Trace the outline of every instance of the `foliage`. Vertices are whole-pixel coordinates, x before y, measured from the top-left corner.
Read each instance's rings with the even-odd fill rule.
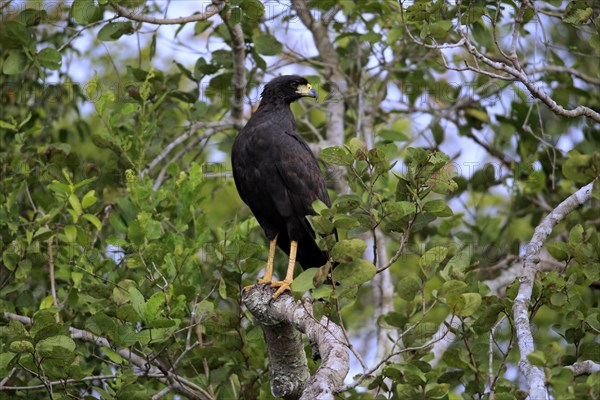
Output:
[[[267,244],[257,223],[238,199],[226,159],[236,130],[229,112],[235,102],[232,27],[240,23],[245,49],[246,104],[256,105],[261,82],[286,71],[281,65],[296,63],[319,89],[324,102],[294,105],[299,132],[312,142],[323,142],[329,117],[342,119],[344,141],[323,149],[319,157],[330,166],[328,180],[349,187],[348,193],[332,193],[333,207],[315,204],[314,228],[323,234],[337,228],[341,240],[319,239],[338,265],[331,276],[337,285],[324,285],[330,266],[301,273],[292,286],[295,296],[312,291],[315,317],[325,315],[344,326],[356,349],[388,348],[380,367],[368,375],[356,368],[339,398],[440,399],[525,398],[527,388],[516,379],[518,359],[512,309],[518,282],[497,293],[488,285],[521,256],[539,222],[553,207],[600,174],[598,122],[586,117],[570,118],[550,110],[525,84],[499,79],[491,68],[475,65],[464,48],[439,49],[436,45],[460,42],[459,21],[484,55],[512,66],[509,50],[517,27],[519,64],[553,100],[568,109],[581,105],[600,110],[598,58],[600,11],[593,1],[538,1],[526,10],[514,1],[473,1],[458,5],[444,1],[307,1],[311,16],[328,25],[340,73],[349,88],[335,87],[328,63],[297,51],[311,35],[293,9],[252,0],[231,0],[215,17],[175,25],[175,31],[118,15],[111,1],[77,1],[50,6],[42,2],[2,2],[0,28],[0,158],[2,162],[0,300],[0,398],[149,398],[155,394],[173,399],[165,371],[175,374],[185,389],[202,398],[271,399],[267,352],[261,331],[241,304],[240,290],[254,281],[265,261]],[[598,374],[576,376],[564,367],[585,359],[599,363],[600,314],[596,284],[600,281],[599,188],[595,185],[593,203],[568,216],[554,228],[543,267],[534,285],[530,310],[536,349],[527,359],[544,370],[554,399],[600,398]],[[378,307],[372,279],[390,273],[390,309]],[[168,2],[128,2],[135,15],[161,17]],[[169,62],[167,42],[195,58]],[[207,12],[212,2],[190,2],[184,12]],[[432,343],[448,343],[441,359],[433,362]],[[328,106],[344,102],[344,115],[327,115]],[[383,330],[387,345],[368,339],[375,330]],[[73,328],[95,335],[95,340],[73,337]],[[287,261],[278,253],[276,266],[282,270]]]

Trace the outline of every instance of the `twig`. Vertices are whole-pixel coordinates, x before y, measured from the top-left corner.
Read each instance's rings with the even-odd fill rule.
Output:
[[[352,383],[345,385],[339,389],[338,393],[340,393],[354,388],[361,384],[366,378],[370,376],[376,371],[385,363],[392,358],[404,353],[414,351],[420,350],[431,347],[434,344],[444,339],[449,330],[445,330],[447,331],[437,339],[428,342],[420,346],[404,348],[390,354],[376,364],[369,370],[354,381]]]
[[[218,121],[216,122],[196,122],[189,127],[186,132],[179,136],[166,146],[157,157],[155,157],[141,173],[142,177],[153,169],[157,165],[166,158],[173,149],[186,140],[198,130],[206,127],[207,131],[201,136],[204,138],[208,138],[218,131],[227,129],[233,126],[229,121]]]
[[[116,379],[118,375],[100,375],[96,376],[92,376],[86,377],[79,379],[70,379],[54,381],[48,381],[47,384],[53,386],[57,385],[72,384],[87,382],[87,381],[102,380]],[[35,390],[44,389],[47,387],[41,383],[40,385],[24,386],[4,386],[0,385],[0,391],[20,391]],[[149,376],[146,374],[139,374],[139,376]]]
[[[386,265],[376,270],[376,274],[384,271],[393,265],[398,259],[401,255],[408,240],[410,235],[410,231],[416,217],[416,214],[408,223],[407,227],[402,236],[400,244],[398,249]]]
[[[186,17],[172,18],[156,18],[137,14],[133,11],[119,5],[115,2],[111,0],[110,4],[118,15],[134,21],[143,22],[160,25],[178,25],[193,22],[203,21],[221,12],[225,6],[225,1],[221,1],[213,0],[211,5],[209,5],[204,13],[198,13]]]
[[[12,369],[0,382],[0,390],[2,390],[1,388],[7,383],[16,371],[17,370],[16,368],[12,368]]]
[[[66,48],[68,46],[82,33],[90,28],[103,23],[110,22],[114,21],[114,20],[118,19],[118,15],[110,18],[98,21],[93,22],[84,26],[80,29],[76,31],[74,35],[72,36],[56,50],[60,52]]]
[[[576,69],[567,67],[560,66],[548,65],[549,66],[537,67],[526,70],[526,74],[534,74],[538,73],[547,72],[563,73],[572,75],[580,79],[585,82],[595,85],[600,86],[600,79],[587,75]]]
[[[55,268],[55,261],[53,251],[53,236],[48,241],[48,263],[49,265],[51,293],[52,298],[53,306],[59,309],[59,305],[57,297],[56,289]],[[60,316],[58,312],[55,315],[55,319],[57,323],[60,322]]]
[[[171,388],[168,386],[158,392],[154,394],[151,398],[151,400],[157,400],[165,396],[169,393],[171,392]]]
[[[523,18],[525,11],[529,6],[529,0],[522,0],[516,17],[513,31],[510,49],[510,53],[509,57],[514,67],[521,70],[521,67],[518,59],[517,52],[517,46],[519,34],[519,30],[523,21]]]

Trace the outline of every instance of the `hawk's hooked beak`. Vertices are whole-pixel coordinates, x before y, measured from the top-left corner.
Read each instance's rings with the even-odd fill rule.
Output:
[[[299,85],[296,91],[296,93],[297,93],[304,97],[312,97],[316,99],[318,98],[318,94],[317,90],[313,88],[311,84],[307,84],[305,85]]]

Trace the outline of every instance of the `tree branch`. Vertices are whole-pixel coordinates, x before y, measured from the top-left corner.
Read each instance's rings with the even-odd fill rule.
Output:
[[[562,66],[549,65],[547,66],[537,67],[527,70],[527,74],[534,74],[538,73],[547,72],[563,73],[572,75],[578,78],[587,83],[595,85],[600,86],[600,79],[587,75],[573,68],[566,67]]]
[[[244,292],[242,299],[245,305],[262,326],[269,351],[272,394],[286,399],[315,400],[333,400],[335,391],[341,386],[349,368],[349,357],[343,341],[343,335],[339,326],[323,317],[319,323],[312,315],[312,308],[308,302],[301,304],[285,293],[276,299],[272,299],[273,290],[267,285],[261,285]],[[300,336],[293,332],[297,330],[305,333],[311,343],[316,345],[322,361],[320,366],[313,376],[309,377],[305,356]]]
[[[344,124],[345,108],[344,101],[348,92],[348,84],[345,77],[339,68],[341,64],[332,42],[330,41],[327,25],[322,22],[313,19],[304,0],[292,0],[292,6],[296,12],[301,21],[311,33],[320,56],[325,65],[324,77],[331,82],[330,99],[326,101],[326,111],[328,116],[326,126],[327,138],[330,143],[337,146],[342,146],[344,143]],[[342,167],[336,167],[334,170],[334,183],[336,190],[340,195],[350,193],[350,189],[346,177],[346,170]]]
[[[198,129],[206,128],[207,130],[202,136],[205,140],[217,132],[230,128],[233,125],[228,121],[218,121],[216,122],[197,122],[192,124],[185,133],[179,136],[166,146],[148,165],[141,174],[143,176],[148,173],[163,160],[164,160],[173,149],[193,135]]]
[[[72,327],[68,327],[72,339],[81,340],[93,343],[97,345],[111,349],[143,371],[144,375],[155,377],[164,384],[170,387],[175,391],[191,399],[202,400],[214,400],[208,392],[194,383],[172,372],[163,370],[154,364],[157,360],[149,361],[143,357],[135,353],[130,348],[114,348],[106,338],[95,335],[91,332]],[[3,312],[2,316],[6,319],[19,321],[26,326],[32,326],[34,319],[8,312]]]
[[[231,115],[233,124],[236,129],[241,129],[243,125],[244,97],[246,88],[245,59],[245,48],[244,35],[240,21],[233,25],[230,24],[230,16],[229,11],[222,15],[224,21],[226,25],[231,38],[233,68],[232,87],[233,85],[232,106]]]
[[[557,103],[542,89],[532,82],[526,74],[522,71],[505,63],[494,61],[475,48],[467,36],[461,23],[461,18],[463,16],[459,14],[457,20],[457,31],[464,41],[464,47],[475,59],[480,61],[492,68],[499,71],[503,71],[514,77],[519,81],[524,84],[529,91],[531,95],[540,100],[549,107],[552,112],[558,115],[569,118],[573,118],[581,116],[585,116],[597,122],[600,122],[600,114],[587,106],[579,106],[573,109],[566,109]],[[485,73],[485,71],[478,68],[469,67],[470,69],[478,73]],[[460,10],[461,5],[461,1],[457,1],[457,9]]]
[[[490,291],[489,295],[494,296],[504,296],[504,289],[512,283],[520,274],[523,269],[523,261],[518,261],[508,268],[503,270],[500,275],[492,279],[483,281],[483,284],[489,287]],[[446,340],[436,342],[431,351],[435,356],[429,363],[434,367],[438,365],[447,349],[455,342],[456,335],[448,329],[447,322],[448,324],[452,316],[451,313],[442,324],[438,327],[438,331],[432,336],[435,337],[445,336]],[[540,271],[556,271],[561,268],[556,261],[547,251],[543,249],[540,255],[542,261],[540,264]]]
[[[138,14],[135,12],[119,5],[115,2],[111,0],[110,4],[118,15],[134,21],[143,22],[160,25],[176,25],[194,22],[203,21],[221,12],[225,6],[225,1],[213,0],[211,5],[207,7],[205,12],[191,15],[186,17],[172,18],[156,18]]]
[[[520,353],[520,359],[519,366],[526,379],[529,386],[529,394],[532,399],[543,399],[548,397],[545,387],[545,375],[542,369],[531,364],[526,357],[534,351],[534,343],[529,321],[529,306],[536,274],[540,260],[540,252],[544,242],[551,233],[554,226],[564,219],[567,215],[590,199],[592,193],[593,181],[580,189],[561,203],[551,212],[546,216],[536,228],[526,251],[524,265],[520,278],[519,291],[514,301],[513,310],[517,341]]]
[[[572,371],[574,376],[584,375],[588,375],[592,373],[600,371],[600,364],[590,360],[585,360],[587,361],[578,362],[571,365],[564,367]]]

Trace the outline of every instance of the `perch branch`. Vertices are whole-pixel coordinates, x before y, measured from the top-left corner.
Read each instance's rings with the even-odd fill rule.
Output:
[[[297,302],[290,296],[285,294],[276,299],[272,299],[273,290],[267,285],[254,287],[243,294],[243,302],[263,328],[268,345],[271,371],[271,386],[273,394],[287,399],[314,400],[333,400],[337,389],[341,386],[349,368],[349,355],[344,345],[343,334],[339,326],[324,317],[319,321],[314,320],[310,304]],[[322,360],[320,367],[313,376],[309,378],[303,347],[299,336],[292,337],[292,331],[304,332],[311,343],[315,344]]]

